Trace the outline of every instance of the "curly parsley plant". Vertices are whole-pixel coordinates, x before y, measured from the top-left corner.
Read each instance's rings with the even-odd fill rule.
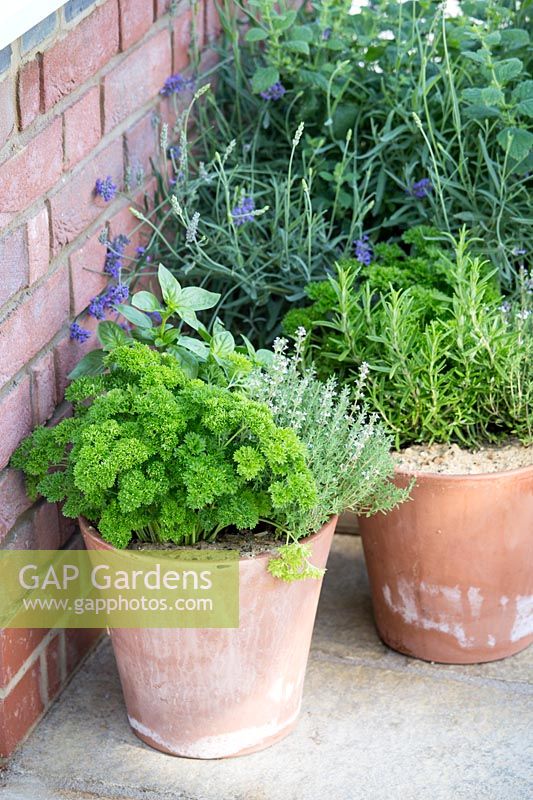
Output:
[[[74,406],[74,415],[52,428],[39,427],[23,442],[13,457],[13,466],[24,469],[32,495],[41,494],[50,501],[64,501],[63,512],[68,517],[86,516],[99,530],[103,538],[117,548],[126,548],[132,540],[189,545],[201,540],[213,540],[225,529],[252,531],[263,522],[279,535],[297,527],[300,536],[305,532],[305,521],[318,502],[316,482],[306,461],[306,448],[292,428],[277,424],[269,407],[248,397],[243,393],[189,377],[170,354],[160,353],[141,343],[134,342],[116,347],[105,358],[107,374],[81,377],[71,383],[66,395]]]

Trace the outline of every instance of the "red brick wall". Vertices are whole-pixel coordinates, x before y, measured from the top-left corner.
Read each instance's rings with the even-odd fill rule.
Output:
[[[24,36],[9,48],[11,62],[0,78],[0,547],[55,549],[64,546],[77,536],[74,526],[62,518],[55,507],[41,502],[32,505],[25,495],[21,475],[6,466],[19,441],[36,425],[50,420],[62,398],[68,372],[94,341],[79,345],[69,339],[69,323],[105,284],[100,274],[106,250],[97,237],[108,222],[112,236],[129,232],[136,222],[127,210],[128,200],[119,197],[107,204],[94,196],[95,178],[110,175],[121,186],[127,166],[147,165],[154,134],[151,119],[154,111],[166,116],[159,92],[165,78],[174,71],[186,69],[192,15],[189,0],[174,3],[170,12],[167,0],[98,0],[94,3],[71,0],[46,23],[47,37],[28,50]],[[0,630],[0,756],[8,756],[41,716],[96,639],[98,631],[28,631]],[[202,0],[194,5],[200,47],[218,33],[213,3]],[[32,30],[29,41],[38,39],[39,30]]]

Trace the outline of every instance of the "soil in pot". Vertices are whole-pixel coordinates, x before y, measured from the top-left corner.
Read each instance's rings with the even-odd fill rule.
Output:
[[[438,461],[445,453],[434,448],[412,448],[399,456],[401,467],[396,473],[397,485],[406,486],[414,475],[416,481],[410,500],[388,514],[359,519],[359,524],[371,586],[375,619],[379,634],[387,645],[405,654],[430,661],[464,664],[496,660],[520,651],[533,642],[533,469],[530,449],[520,448],[518,457],[514,443],[502,454],[490,449],[481,454],[452,453],[453,468],[462,470],[464,474],[446,474],[445,463]],[[523,463],[522,458],[530,465],[503,471],[478,472],[480,464]],[[411,470],[414,463],[425,468],[419,471]]]
[[[310,643],[322,580],[310,579],[286,583],[268,574],[267,567],[271,552],[253,556],[243,555],[239,560],[240,625],[232,629],[112,629],[110,633],[126,704],[129,722],[136,735],[149,745],[173,755],[209,759],[242,755],[263,749],[288,735],[295,725],[299,713]],[[319,532],[307,539],[312,551],[311,562],[319,567],[325,567],[337,519],[333,517]],[[83,519],[82,531],[88,549],[111,549]]]

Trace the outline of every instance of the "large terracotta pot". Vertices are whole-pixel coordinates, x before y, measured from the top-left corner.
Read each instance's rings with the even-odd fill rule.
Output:
[[[506,472],[477,475],[414,474],[416,485],[409,500],[386,515],[379,514],[359,521],[371,588],[376,625],[382,640],[394,650],[429,661],[463,664],[497,660],[523,650],[533,639],[533,466]],[[396,473],[397,485],[406,486],[412,476],[405,473]]]
[[[235,629],[112,629],[110,633],[131,727],[138,737],[153,747],[174,755],[196,758],[218,758],[241,755],[265,748],[286,736],[294,728],[299,712],[310,644],[322,580],[309,579],[287,583],[273,577],[267,571],[269,554],[252,558],[241,558],[239,564],[240,598],[240,626]],[[337,520],[334,516],[318,533],[305,540],[312,548],[312,563],[325,568]],[[113,549],[82,519],[82,532],[88,549]]]

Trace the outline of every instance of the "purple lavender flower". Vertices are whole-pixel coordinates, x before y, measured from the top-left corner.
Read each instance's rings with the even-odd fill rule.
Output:
[[[367,266],[372,262],[374,254],[372,244],[370,243],[368,234],[363,234],[361,238],[356,240],[353,242],[356,259],[363,265]]]
[[[272,100],[276,101],[282,98],[286,92],[285,88],[280,81],[278,81],[264,91],[261,92],[260,95],[264,100]]]
[[[117,191],[117,185],[113,182],[112,177],[108,175],[105,179],[97,178],[95,185],[95,194],[103,198],[105,202],[111,201],[114,197]]]
[[[70,339],[82,343],[89,339],[91,335],[90,331],[81,327],[77,322],[73,322],[70,327]]]
[[[328,41],[331,37],[332,29],[331,27],[326,27],[322,33],[322,38],[324,41]]]
[[[103,297],[104,308],[115,309],[116,306],[129,298],[129,291],[128,286],[120,283],[109,287]]]
[[[98,320],[102,320],[105,319],[105,312],[103,303],[101,297],[96,297],[91,300],[88,309],[88,314],[94,317]]]
[[[180,158],[181,154],[181,150],[180,146],[176,145],[171,145],[168,149],[168,158],[172,158],[177,161]]]
[[[521,247],[518,247],[518,246],[513,248],[512,253],[513,256],[521,256],[526,254],[527,250]]]
[[[231,215],[234,223],[237,227],[249,222],[254,222],[254,216],[253,212],[255,208],[255,203],[253,197],[243,197],[240,205],[234,207],[231,211]]]
[[[122,267],[122,258],[125,249],[130,241],[128,237],[123,234],[119,234],[112,241],[108,241],[107,246],[107,250],[104,268],[104,272],[115,279],[119,278],[120,271]]]
[[[161,324],[162,320],[161,314],[160,313],[156,311],[151,311],[153,312],[148,312],[148,315],[152,320],[155,326],[157,326]]]
[[[429,178],[424,178],[412,184],[406,191],[407,194],[418,199],[423,199],[427,197],[431,192],[433,188],[432,184]]]
[[[175,94],[177,94],[190,88],[194,85],[194,80],[186,78],[178,73],[168,77],[165,81],[163,86],[160,91],[160,94],[165,97]]]
[[[136,255],[140,258],[141,257],[146,253],[146,248],[142,246],[138,246],[135,250]]]
[[[129,293],[128,287],[124,284],[110,285],[104,293],[92,299],[88,308],[88,313],[92,316],[99,320],[105,319],[105,314],[106,310],[115,310],[117,305],[128,299]]]

